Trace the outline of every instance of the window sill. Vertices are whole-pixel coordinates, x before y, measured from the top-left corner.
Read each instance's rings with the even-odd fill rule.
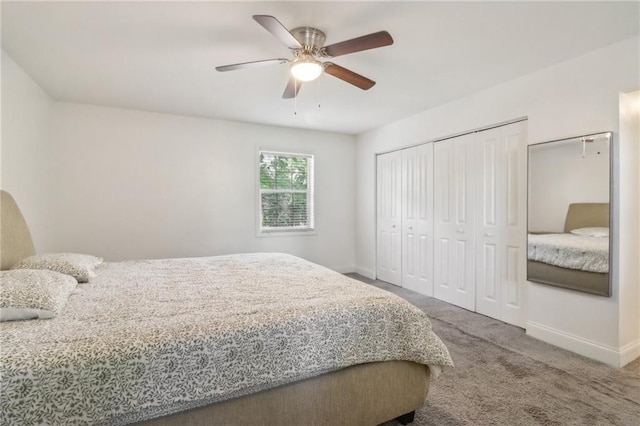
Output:
[[[261,238],[266,237],[276,237],[299,236],[313,236],[317,235],[316,229],[309,229],[307,230],[280,230],[258,231],[256,232],[256,236]]]

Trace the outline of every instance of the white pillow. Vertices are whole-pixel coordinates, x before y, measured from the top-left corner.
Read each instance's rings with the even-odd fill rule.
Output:
[[[48,270],[25,270],[18,270],[0,271],[0,322],[4,321],[52,318],[60,314],[65,305],[70,294],[77,287],[77,281],[71,276]]]
[[[102,263],[104,259],[89,255],[70,253],[52,253],[27,257],[10,269],[46,269],[73,276],[80,283],[86,283],[91,278],[95,276],[94,268]]]
[[[581,236],[594,237],[604,238],[605,237],[609,237],[609,227],[587,227],[585,228],[579,228],[569,231],[573,234]]]

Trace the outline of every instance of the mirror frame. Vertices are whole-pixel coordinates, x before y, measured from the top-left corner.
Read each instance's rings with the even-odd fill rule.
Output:
[[[612,293],[612,277],[613,255],[613,236],[612,232],[613,226],[613,210],[614,199],[613,195],[614,185],[614,176],[613,172],[614,162],[613,132],[609,131],[601,132],[553,140],[531,144],[527,148],[527,250],[527,262],[526,271],[527,281],[545,285],[552,286],[604,297],[611,297]],[[544,281],[530,278],[528,250],[529,244],[530,227],[529,218],[531,215],[531,193],[530,189],[531,177],[531,151],[532,147],[548,144],[569,141],[596,137],[604,137],[608,138],[609,144],[609,186],[609,209],[609,228],[608,279],[608,285],[606,294],[588,289],[581,289],[568,283]],[[579,271],[587,273],[587,271]]]

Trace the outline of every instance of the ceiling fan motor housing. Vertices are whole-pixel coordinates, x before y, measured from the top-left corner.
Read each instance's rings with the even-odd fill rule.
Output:
[[[293,36],[303,47],[303,51],[311,52],[315,54],[321,49],[324,44],[326,37],[325,33],[315,28],[311,27],[299,27],[289,31]]]

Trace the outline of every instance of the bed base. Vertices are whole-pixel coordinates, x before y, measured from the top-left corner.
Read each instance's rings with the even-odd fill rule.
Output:
[[[176,425],[207,426],[219,425],[230,426],[282,426],[286,425],[307,426],[374,426],[396,418],[404,426],[414,420],[415,410],[423,405],[427,395],[429,380],[429,370],[426,366],[406,361],[389,361],[357,365],[309,379],[250,395],[138,423],[139,426],[172,426]]]
[[[598,273],[564,268],[535,261],[527,260],[527,279],[533,282],[576,290],[601,296],[609,296],[610,292],[610,282],[608,273]]]
[[[415,417],[415,411],[413,411],[397,417],[396,416],[396,420],[405,426],[414,421]]]

